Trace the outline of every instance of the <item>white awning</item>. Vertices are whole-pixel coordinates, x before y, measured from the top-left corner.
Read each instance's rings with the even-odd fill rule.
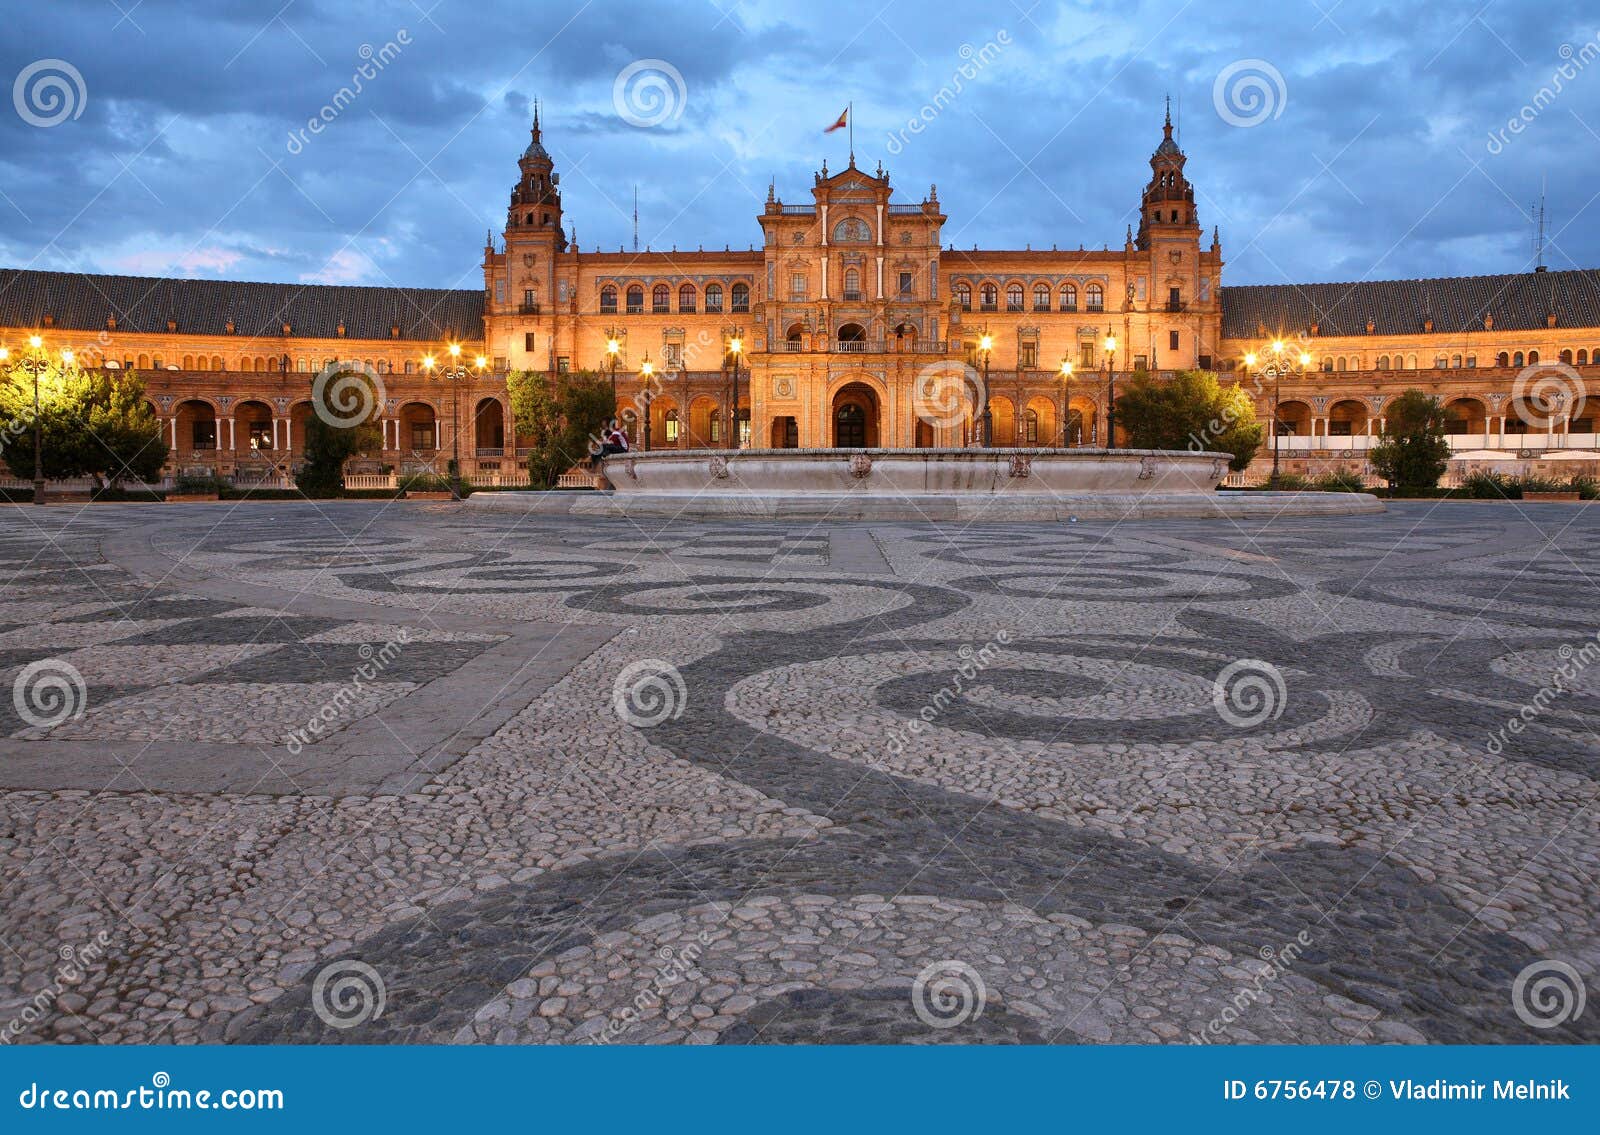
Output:
[[[1450,461],[1503,461],[1512,462],[1520,460],[1515,452],[1484,450],[1468,450],[1457,453],[1451,453]]]

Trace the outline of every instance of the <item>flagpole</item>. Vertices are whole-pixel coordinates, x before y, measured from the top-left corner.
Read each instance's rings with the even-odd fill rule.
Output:
[[[853,100],[847,103],[847,121],[849,132],[850,165],[853,165],[853,128],[854,124],[853,105]]]

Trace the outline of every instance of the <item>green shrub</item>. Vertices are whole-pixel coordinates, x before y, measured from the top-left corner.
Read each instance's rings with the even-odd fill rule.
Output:
[[[1276,479],[1275,488],[1284,491],[1306,491],[1313,487],[1308,477],[1297,473],[1282,473]],[[1269,488],[1274,486],[1269,482]]]
[[[1576,474],[1571,480],[1569,489],[1579,493],[1580,499],[1585,500],[1591,500],[1600,499],[1600,480],[1590,477]]]
[[[1349,470],[1337,470],[1321,475],[1314,484],[1317,489],[1328,492],[1365,492],[1366,488],[1361,475]]]
[[[1522,493],[1559,493],[1571,491],[1570,484],[1553,478],[1533,476],[1529,475],[1520,479],[1518,483]]]
[[[220,493],[224,486],[214,473],[180,473],[175,478],[172,493],[177,494],[199,494]]]
[[[415,473],[402,476],[398,480],[399,491],[420,492],[428,492],[449,491],[450,482],[448,477],[432,473]]]
[[[1521,499],[1521,486],[1503,474],[1485,471],[1475,471],[1464,478],[1460,487],[1464,494],[1474,499]]]

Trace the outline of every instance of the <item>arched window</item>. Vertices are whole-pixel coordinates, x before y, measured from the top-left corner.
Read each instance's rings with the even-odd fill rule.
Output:
[[[844,293],[843,298],[847,301],[859,301],[862,297],[860,289],[859,271],[854,268],[847,268],[844,274]]]
[[[749,285],[740,282],[732,284],[731,291],[731,310],[735,313],[749,312]]]
[[[680,312],[689,313],[695,312],[697,295],[695,287],[691,284],[683,284],[679,290],[678,308]]]
[[[299,373],[310,373],[309,359],[300,356],[296,361],[296,368]]]
[[[1386,354],[1377,358],[1376,363],[1376,369],[1381,370],[1386,370],[1390,369],[1390,359]]]
[[[1503,367],[1510,367],[1510,358],[1508,352],[1499,352],[1496,357],[1496,366]]]
[[[1060,293],[1060,310],[1067,312],[1076,311],[1078,306],[1078,291],[1075,285],[1067,284],[1062,287]]]
[[[632,285],[626,291],[626,305],[627,313],[636,314],[643,312],[644,294],[642,286]]]
[[[1539,363],[1539,352],[1536,350],[1528,352],[1528,362],[1530,365]]]
[[[182,369],[187,370],[194,370],[194,360],[192,355],[185,355],[182,359]]]
[[[1007,302],[1007,310],[1011,312],[1019,312],[1023,311],[1024,295],[1024,289],[1021,283],[1012,283],[1007,286],[1006,292]]]
[[[710,410],[708,421],[709,441],[714,444],[721,441],[721,418],[719,409]]]
[[[1577,365],[1587,365],[1589,361],[1589,357],[1588,352],[1584,349],[1577,350],[1576,361]]]
[[[954,289],[955,297],[961,311],[968,312],[972,311],[972,288],[967,282],[958,282]]]
[[[1558,355],[1559,362],[1570,365],[1573,361],[1573,352],[1569,349],[1562,349]]]
[[[705,312],[710,313],[721,313],[723,304],[723,289],[721,285],[716,283],[706,285],[705,292]]]
[[[210,369],[214,371],[221,371],[225,370],[225,366],[221,356],[213,356],[211,360],[211,365]]]
[[[240,371],[244,373],[251,373],[254,369],[254,365],[253,360],[249,357],[242,357],[240,361]]]
[[[1086,286],[1086,306],[1088,311],[1104,311],[1104,294],[1103,287],[1097,283],[1092,283]]]
[[[985,283],[980,286],[980,305],[982,311],[996,311],[998,306],[998,287],[992,283]]]
[[[1512,366],[1521,367],[1525,365],[1524,353],[1519,351],[1513,355]]]
[[[1028,444],[1038,444],[1038,432],[1039,416],[1037,411],[1029,408],[1024,415],[1024,441]]]
[[[664,421],[666,440],[670,443],[677,443],[679,436],[679,416],[677,410],[671,409],[666,412]]]
[[[1033,291],[1033,308],[1037,312],[1050,310],[1051,296],[1049,286],[1044,284],[1035,284]]]
[[[137,358],[137,368],[140,370],[148,370],[150,367],[150,360],[148,355],[141,354]]]
[[[656,284],[652,290],[652,313],[661,314],[670,313],[670,288],[665,284]]]
[[[602,288],[600,295],[600,312],[605,313],[615,313],[617,309],[617,288],[612,285],[607,285]]]

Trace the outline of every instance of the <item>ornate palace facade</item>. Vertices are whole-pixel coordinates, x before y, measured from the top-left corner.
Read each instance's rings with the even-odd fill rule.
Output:
[[[169,433],[175,469],[213,468],[233,477],[290,473],[299,458],[315,374],[332,362],[359,362],[379,378],[385,467],[436,470],[455,452],[468,475],[512,477],[517,452],[504,379],[509,370],[616,370],[621,413],[637,419],[647,407],[651,448],[729,446],[735,421],[746,446],[916,446],[968,444],[976,434],[977,398],[952,413],[929,413],[928,375],[985,375],[994,445],[1103,444],[1107,370],[1211,368],[1254,391],[1264,420],[1279,394],[1282,453],[1292,471],[1359,465],[1389,399],[1415,385],[1450,404],[1457,450],[1515,451],[1531,462],[1579,457],[1599,440],[1581,394],[1584,376],[1600,363],[1600,273],[1556,272],[1372,283],[1223,287],[1221,241],[1202,232],[1184,156],[1166,121],[1140,197],[1139,222],[1114,249],[956,250],[940,243],[946,218],[933,187],[918,201],[897,201],[885,171],[821,169],[803,203],[784,202],[772,186],[758,219],[763,241],[745,251],[585,252],[567,237],[559,180],[536,119],[510,196],[504,233],[485,242],[482,291],[238,283],[0,270],[0,341],[13,345],[34,333],[76,352],[81,363],[138,370]],[[457,383],[429,375],[420,362],[453,341],[488,365]],[[1553,366],[1568,396],[1555,410],[1526,401],[1530,365]],[[1274,380],[1253,372],[1244,360],[1281,336],[1297,363]]]

